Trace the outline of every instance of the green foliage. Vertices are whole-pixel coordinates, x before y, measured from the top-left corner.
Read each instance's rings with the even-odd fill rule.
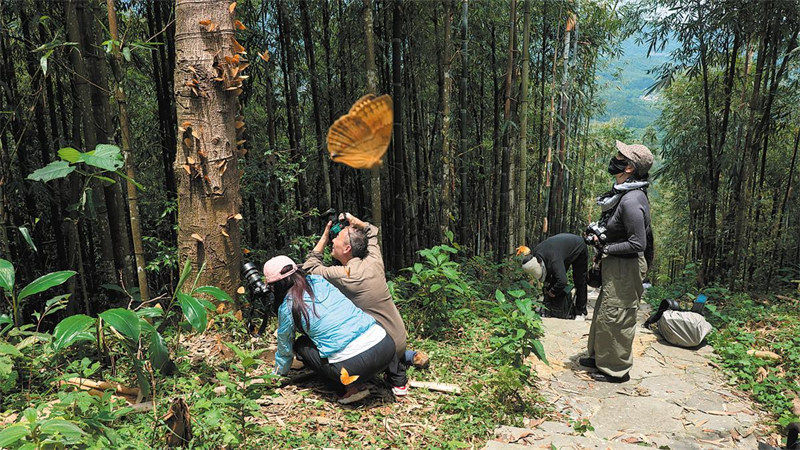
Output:
[[[519,392],[531,383],[530,367],[526,363],[526,358],[532,353],[547,364],[543,346],[538,338],[543,335],[541,319],[534,311],[534,304],[525,291],[520,289],[509,291],[507,296],[499,290],[495,291],[495,304],[489,308],[493,333],[490,339],[492,350],[493,360],[498,366],[497,373],[491,382],[499,402],[508,413],[518,413],[526,410],[527,406]]]
[[[527,371],[524,360],[530,353],[534,353],[538,358],[547,363],[546,356],[542,345],[538,338],[544,334],[541,319],[534,309],[534,303],[523,290],[511,290],[507,296],[498,289],[495,293],[496,305],[490,309],[495,336],[490,340],[499,362],[511,365]]]
[[[590,431],[594,431],[594,427],[591,424],[588,418],[581,418],[577,420],[571,420],[569,421],[574,430],[580,435],[584,435],[585,433]]]
[[[20,326],[21,323],[20,312],[23,300],[31,296],[45,291],[51,288],[62,284],[77,273],[73,271],[64,271],[54,272],[43,276],[35,280],[24,287],[16,295],[14,290],[15,278],[15,270],[13,264],[6,260],[0,258],[0,286],[3,290],[4,295],[9,302],[11,307],[13,321],[15,326]]]
[[[396,303],[404,307],[410,324],[422,335],[433,335],[450,328],[453,319],[477,297],[477,293],[465,274],[461,271],[460,264],[450,259],[459,251],[451,246],[443,244],[429,249],[419,250],[419,255],[425,259],[402,271],[409,273],[406,277],[397,277],[392,285],[392,293]]]

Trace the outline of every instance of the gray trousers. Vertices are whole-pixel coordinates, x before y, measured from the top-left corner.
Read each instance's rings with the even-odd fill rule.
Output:
[[[637,313],[644,289],[642,284],[647,268],[643,255],[636,258],[621,258],[606,254],[601,261],[602,287],[594,309],[588,340],[588,354],[595,359],[598,370],[615,377],[621,377],[628,373],[633,364],[632,346],[635,334]]]

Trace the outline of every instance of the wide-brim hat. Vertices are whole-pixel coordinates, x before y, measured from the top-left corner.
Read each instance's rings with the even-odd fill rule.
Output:
[[[629,145],[617,140],[615,142],[617,150],[626,158],[634,164],[636,168],[636,174],[641,176],[647,174],[652,166],[653,162],[653,155],[647,147],[641,144],[633,144]]]
[[[263,270],[266,284],[271,284],[288,277],[298,270],[298,268],[295,262],[287,256],[283,255],[279,255],[272,258],[265,263]],[[291,269],[282,273],[283,269],[288,266],[291,266]]]

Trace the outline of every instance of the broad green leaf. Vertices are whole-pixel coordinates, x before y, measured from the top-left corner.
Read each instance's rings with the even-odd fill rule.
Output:
[[[178,293],[178,299],[182,310],[187,320],[192,326],[195,329],[200,332],[204,331],[207,324],[207,314],[205,306],[198,300],[190,295],[183,293]]]
[[[433,293],[441,289],[442,285],[437,283],[435,284],[433,284],[430,289],[430,292]]]
[[[131,52],[130,47],[126,46],[122,48],[122,54],[126,61],[129,62],[131,61]]]
[[[114,308],[99,314],[100,317],[109,325],[116,329],[122,335],[133,341],[138,341],[140,336],[141,330],[138,316],[131,310],[120,308]]]
[[[512,290],[507,293],[509,294],[515,298],[521,298],[525,296],[526,294],[527,293],[523,290],[518,290]]]
[[[76,163],[82,161],[83,153],[74,148],[70,147],[65,147],[58,150],[58,154],[61,159],[67,161],[71,163]]]
[[[29,230],[24,226],[19,226],[18,229],[23,237],[23,238],[31,248],[34,252],[38,252],[38,250],[33,241],[30,234]]]
[[[94,155],[88,155],[88,154],[83,157],[84,162],[89,165],[108,171],[114,171],[119,168],[123,166],[123,161],[121,159],[109,156],[105,156],[101,157]]]
[[[121,151],[119,147],[115,145],[111,144],[98,144],[95,148],[93,152],[91,152],[92,156],[103,158],[121,158]]]
[[[155,307],[149,307],[147,308],[143,308],[136,311],[136,314],[140,317],[154,318],[163,316],[163,309]]]
[[[421,272],[423,268],[423,265],[420,263],[415,263],[413,267],[413,271],[417,273]]]
[[[20,440],[29,434],[29,430],[27,426],[20,424],[15,424],[0,431],[0,448],[10,448]]]
[[[47,434],[55,434],[57,433],[67,438],[78,438],[85,432],[79,427],[73,423],[63,419],[48,419],[41,423],[40,428],[40,432]]]
[[[16,347],[6,342],[0,342],[0,355],[9,355],[18,357],[22,357],[23,355]]]
[[[38,169],[29,175],[26,178],[34,181],[38,181],[47,182],[55,179],[64,178],[75,170],[75,167],[71,166],[67,161],[55,161],[42,168]]]
[[[93,336],[85,331],[95,323],[95,319],[91,317],[81,314],[77,314],[63,319],[55,328],[53,335],[54,340],[53,345],[55,351],[59,351],[75,342],[82,340],[93,340]]]
[[[191,273],[191,262],[188,257],[185,262],[177,285],[176,286],[176,292],[180,291],[184,283]]]
[[[500,290],[496,290],[495,295],[496,300],[499,302],[505,302],[505,296]]]
[[[18,298],[20,301],[30,296],[41,292],[63,283],[77,273],[74,271],[68,270],[66,271],[60,271],[51,273],[43,276],[33,281],[20,291]]]
[[[14,285],[15,281],[15,270],[12,263],[4,259],[0,258],[0,287],[7,291],[10,295],[13,290]]]
[[[154,369],[158,369],[164,373],[172,373],[174,370],[174,363],[170,360],[169,353],[162,336],[157,332],[152,332],[150,339],[150,347],[149,351],[150,355],[150,360]]]
[[[209,295],[221,301],[231,302],[234,300],[226,292],[219,288],[214,286],[201,286],[195,290],[196,293],[200,293]]]
[[[537,339],[533,341],[533,352],[538,358],[544,362],[549,366],[549,362],[547,360],[545,350],[541,341]]]

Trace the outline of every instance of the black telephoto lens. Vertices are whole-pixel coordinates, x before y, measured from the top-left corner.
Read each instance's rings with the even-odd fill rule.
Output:
[[[261,277],[261,275],[256,265],[252,261],[244,264],[242,268],[243,276],[250,290],[255,294],[260,294],[266,292],[266,286]]]

